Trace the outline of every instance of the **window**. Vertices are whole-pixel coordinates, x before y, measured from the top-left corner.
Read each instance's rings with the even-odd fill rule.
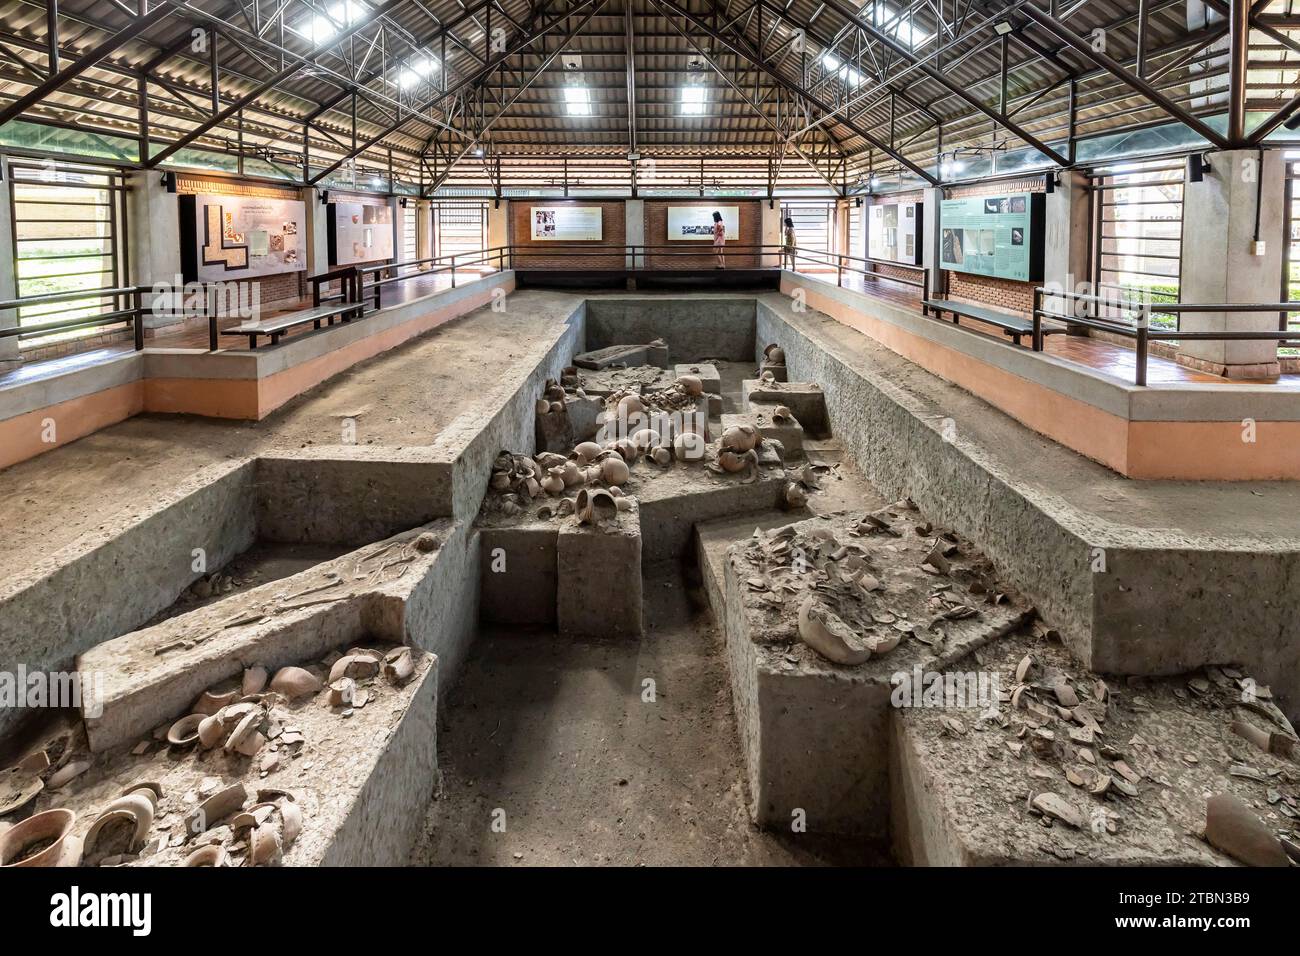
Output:
[[[1142,164],[1127,164],[1093,172],[1093,278],[1099,295],[1117,299],[1149,296],[1153,303],[1178,301],[1180,278],[1184,165],[1165,162]],[[1152,311],[1152,327],[1177,328],[1177,317]],[[1117,304],[1100,308],[1100,317],[1121,318],[1132,314]]]
[[[871,17],[875,25],[887,34],[892,34],[893,38],[903,45],[914,51],[930,42],[935,35],[928,33],[916,26],[911,12],[898,9],[893,5],[882,0],[868,0],[859,9],[865,12],[869,7],[872,12]]]
[[[436,204],[434,212],[436,255],[441,256],[482,251],[487,245],[487,204],[480,201],[466,202],[448,202]]]
[[[833,251],[834,200],[811,200],[807,201],[788,201],[783,204],[782,219],[789,218],[793,221],[796,235],[796,244],[802,250],[828,253]],[[818,268],[814,262],[800,260],[799,269]],[[828,261],[827,268],[833,268]]]
[[[19,327],[92,317],[120,308],[113,298],[94,294],[94,290],[118,288],[126,285],[127,268],[121,242],[125,212],[125,192],[121,172],[85,167],[59,167],[11,162],[15,272],[19,298],[86,290],[86,298],[19,309]],[[24,345],[44,344],[56,340],[76,338],[102,330],[92,329],[59,332],[23,341]]]
[[[866,78],[857,70],[844,64],[830,53],[823,55],[821,61],[828,74],[836,76],[847,88],[854,89],[862,85]]]
[[[1287,166],[1287,190],[1284,257],[1284,280],[1286,301],[1300,300],[1300,153],[1288,153],[1288,157],[1293,157]]]
[[[418,213],[416,204],[414,200],[408,200],[406,207],[402,209],[403,217],[403,232],[402,255],[401,262],[412,262],[418,258],[417,226]]]

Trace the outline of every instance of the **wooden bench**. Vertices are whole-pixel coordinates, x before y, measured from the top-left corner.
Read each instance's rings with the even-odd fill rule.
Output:
[[[320,306],[310,309],[261,320],[245,322],[222,331],[223,335],[248,336],[250,349],[257,349],[257,336],[270,336],[272,346],[277,344],[281,336],[288,330],[311,322],[315,329],[320,329],[322,319],[332,325],[335,318],[340,318],[345,322],[362,314],[363,304],[354,302]]]
[[[1005,334],[1010,335],[1016,345],[1021,345],[1021,336],[1033,336],[1033,322],[1022,317],[983,306],[943,299],[928,299],[923,302],[923,306],[934,313],[936,318],[941,318],[944,312],[951,313],[953,324],[959,324],[959,318],[965,317],[1001,328]],[[1065,332],[1064,328],[1044,324],[1041,329],[1041,335],[1059,334]]]

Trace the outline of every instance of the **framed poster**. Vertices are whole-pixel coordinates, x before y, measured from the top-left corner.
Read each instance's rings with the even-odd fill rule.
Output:
[[[182,245],[182,270],[185,281],[218,281],[251,278],[305,270],[305,205],[299,200],[199,194],[178,196]]]
[[[603,236],[602,208],[597,206],[562,206],[530,207],[531,239],[541,241],[600,241]]]
[[[923,202],[900,202],[874,205],[869,209],[867,257],[910,265],[922,264],[923,216]]]
[[[1018,281],[1041,281],[1043,276],[1045,211],[1045,196],[1040,193],[1020,193],[1008,195],[943,200],[940,209],[940,266],[945,269]]]
[[[395,228],[391,205],[370,205],[357,202],[334,202],[328,204],[329,261],[331,265],[348,265],[386,260],[394,258]]]
[[[667,239],[674,241],[684,240],[693,241],[713,241],[713,211],[721,213],[726,230],[726,237],[730,242],[740,239],[739,224],[739,206],[722,206],[691,205],[693,206],[670,206],[667,210]]]

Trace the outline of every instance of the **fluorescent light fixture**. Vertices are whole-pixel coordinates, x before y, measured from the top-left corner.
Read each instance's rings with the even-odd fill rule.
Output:
[[[564,96],[567,114],[571,116],[590,116],[592,112],[589,91],[585,86],[572,85],[564,87]]]
[[[681,111],[683,115],[701,115],[705,112],[706,100],[706,89],[701,86],[684,86],[681,92]]]
[[[827,53],[822,56],[821,61],[828,73],[836,76],[851,89],[862,85],[865,80],[864,76],[858,71],[844,64],[831,54]]]

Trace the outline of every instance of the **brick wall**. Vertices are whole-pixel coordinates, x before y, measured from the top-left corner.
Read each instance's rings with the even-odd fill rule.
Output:
[[[1034,283],[1013,281],[952,271],[945,271],[948,297],[956,300],[988,305],[1009,311],[1028,312],[1032,309]],[[972,198],[1017,193],[1040,193],[1046,190],[1042,174],[1021,180],[1003,181],[966,185],[945,190],[945,198]]]
[[[625,264],[622,255],[584,256],[571,254],[582,249],[622,251],[626,241],[626,207],[623,201],[533,199],[511,201],[509,214],[510,244],[516,247],[516,252],[527,254],[516,259],[515,266],[520,269],[570,268],[575,269],[603,269],[620,268]],[[594,241],[568,242],[532,239],[531,210],[533,206],[599,207],[602,211],[602,239]]]
[[[679,247],[686,251],[697,246],[702,250],[700,255],[649,256],[650,268],[711,268],[716,264],[711,241],[688,242],[684,241],[668,242],[667,237],[667,212],[670,207],[705,207],[712,210],[724,205],[736,205],[739,210],[739,240],[728,240],[728,246],[757,246],[762,244],[762,222],[761,203],[757,201],[743,201],[732,199],[710,200],[645,200],[644,208],[645,245]],[[729,268],[751,268],[759,266],[759,255],[756,251],[748,254],[736,253],[727,255],[726,262]]]

